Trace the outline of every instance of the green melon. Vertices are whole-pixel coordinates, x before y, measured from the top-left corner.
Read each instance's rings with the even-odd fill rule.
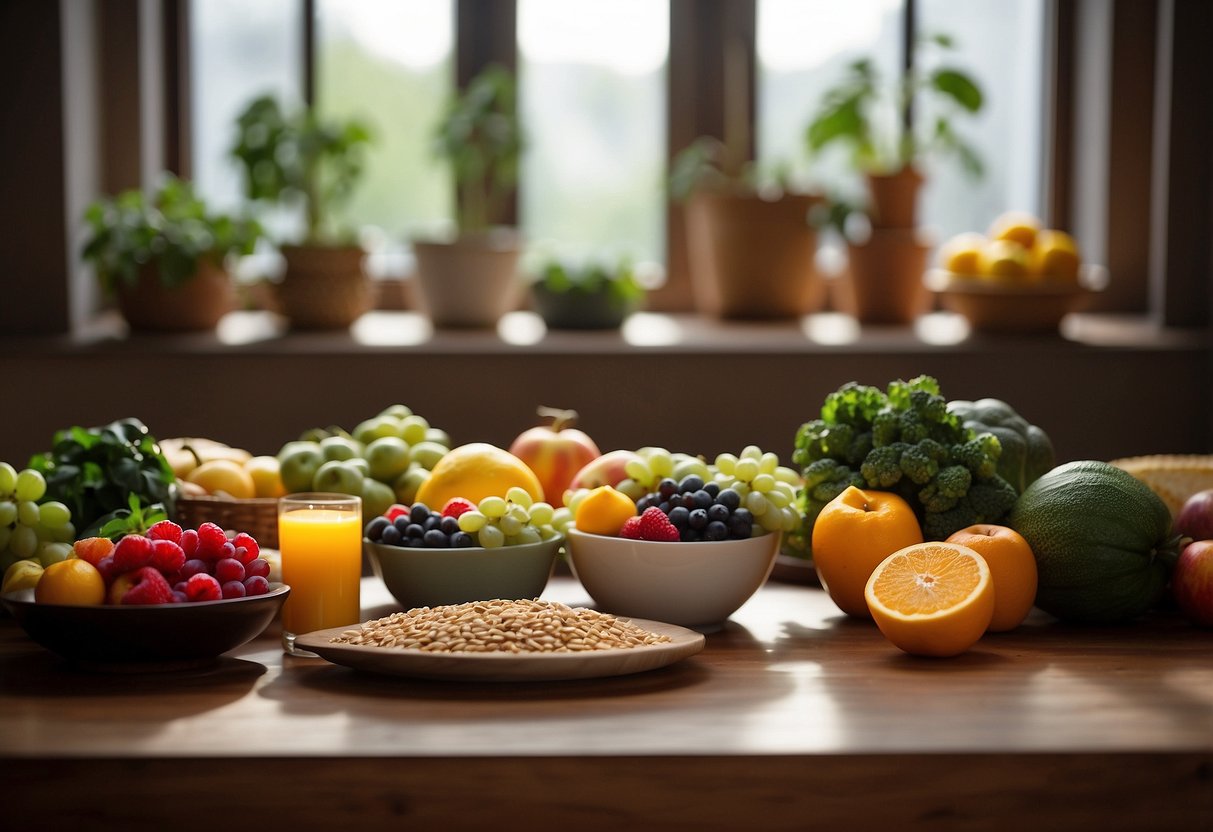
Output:
[[[1097,461],[1077,461],[1058,466],[1030,485],[1019,498],[1007,522],[1029,542],[1036,558],[1039,578],[1036,606],[1062,620],[1086,623],[1115,623],[1138,617],[1156,603],[1164,591],[1177,556],[1177,538],[1172,535],[1172,519],[1166,505],[1143,483],[1119,468]]]

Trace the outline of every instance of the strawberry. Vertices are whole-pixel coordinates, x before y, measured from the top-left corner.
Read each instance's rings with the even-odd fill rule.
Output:
[[[641,539],[640,526],[641,516],[634,516],[625,521],[619,533],[620,537],[628,539]]]
[[[680,540],[680,533],[667,516],[660,508],[653,506],[645,510],[639,517],[638,530],[640,539],[648,541],[675,542]]]
[[[133,574],[135,582],[121,597],[121,604],[128,605],[167,604],[173,601],[172,588],[159,570],[152,566],[145,566]]]

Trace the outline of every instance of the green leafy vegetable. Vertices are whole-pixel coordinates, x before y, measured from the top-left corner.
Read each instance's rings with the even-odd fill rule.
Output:
[[[177,478],[144,424],[137,419],[129,418],[92,428],[74,427],[54,433],[52,450],[32,457],[28,466],[41,472],[47,481],[47,498],[61,501],[69,507],[80,537],[115,536],[149,525],[172,508]]]
[[[806,518],[805,539],[811,538],[811,528],[823,506],[850,486],[891,491],[901,495],[917,514],[927,539],[944,539],[953,532],[976,523],[996,523],[1005,517],[1017,499],[1017,489],[999,474],[1000,440],[994,433],[967,428],[950,408],[934,378],[923,375],[910,381],[894,381],[884,390],[851,382],[827,396],[820,418],[803,424],[797,433],[793,461],[801,467],[805,483],[799,499]]]

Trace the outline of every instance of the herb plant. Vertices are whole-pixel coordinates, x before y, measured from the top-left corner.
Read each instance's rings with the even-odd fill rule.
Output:
[[[285,111],[275,97],[266,95],[254,99],[237,118],[237,139],[230,152],[243,168],[246,195],[250,200],[274,203],[302,201],[306,212],[306,241],[315,245],[330,242],[343,236],[333,226],[333,212],[351,195],[363,174],[365,151],[372,139],[370,129],[360,120],[321,121],[311,108],[300,108],[293,112]]]
[[[645,291],[638,281],[632,265],[625,260],[612,269],[602,264],[591,264],[580,268],[557,261],[551,261],[543,267],[538,283],[550,292],[560,294],[569,293],[589,296],[605,294],[613,301],[623,304],[630,304],[644,298]]]
[[[169,288],[179,287],[196,274],[201,259],[208,258],[220,265],[227,255],[251,253],[263,230],[255,221],[210,212],[189,183],[166,174],[160,187],[149,201],[141,190],[128,190],[115,197],[98,200],[89,206],[84,217],[91,234],[82,251],[83,258],[94,265],[103,287],[110,292],[119,281],[134,286],[142,267],[154,265],[162,283]]]

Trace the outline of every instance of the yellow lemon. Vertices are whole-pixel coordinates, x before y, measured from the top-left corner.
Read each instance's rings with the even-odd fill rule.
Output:
[[[244,470],[253,478],[255,497],[271,497],[275,498],[284,496],[287,492],[281,478],[279,460],[273,456],[255,456],[243,465]]]
[[[235,499],[248,499],[256,496],[256,486],[253,478],[244,468],[242,464],[229,459],[214,459],[201,464],[187,475],[186,480],[205,489],[210,494],[224,493]]]
[[[964,277],[977,276],[981,273],[981,265],[982,251],[987,242],[984,236],[975,232],[966,232],[953,237],[940,248],[939,261],[942,267],[955,275]]]
[[[429,476],[418,486],[415,500],[439,511],[451,498],[461,497],[476,503],[489,496],[505,497],[511,487],[520,487],[527,491],[535,501],[543,501],[544,493],[538,478],[525,463],[507,451],[486,443],[473,443],[458,447],[445,454],[434,466]]]
[[[1028,252],[1020,243],[1005,238],[989,242],[981,251],[981,274],[987,277],[1022,279],[1030,276]]]
[[[1076,241],[1068,234],[1062,231],[1050,229],[1041,231],[1037,236],[1030,254],[1030,262],[1033,273],[1047,279],[1054,279],[1072,282],[1077,282],[1081,263],[1081,257]]]
[[[1010,240],[1018,243],[1025,249],[1031,249],[1034,244],[1036,236],[1042,226],[1040,220],[1030,213],[1019,211],[1008,211],[995,219],[989,230],[988,235],[991,240]]]

